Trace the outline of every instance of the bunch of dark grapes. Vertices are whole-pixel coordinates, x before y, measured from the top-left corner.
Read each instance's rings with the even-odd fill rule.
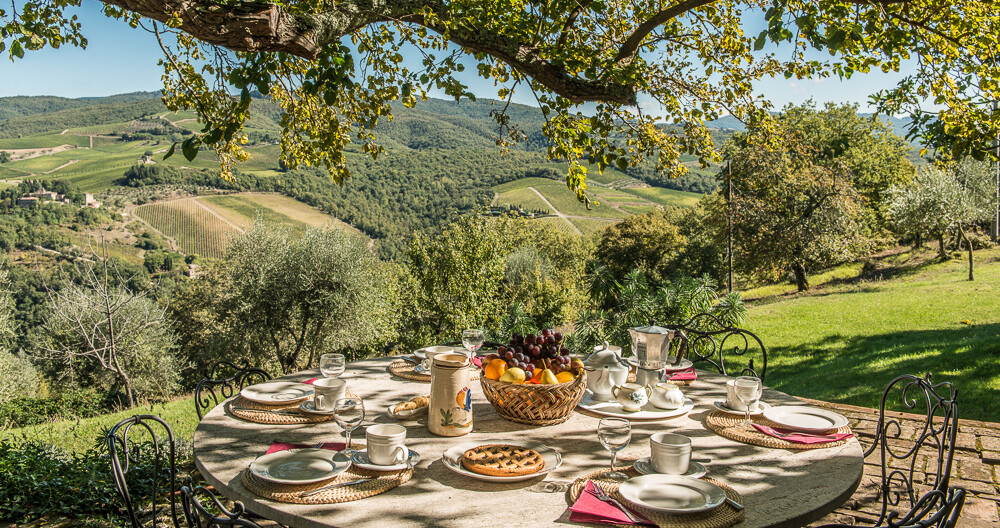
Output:
[[[565,371],[571,371],[574,375],[578,374],[577,369],[572,367],[569,352],[564,345],[564,335],[551,329],[543,329],[539,335],[531,334],[524,336],[516,333],[512,335],[510,342],[505,346],[498,347],[496,356],[506,361],[509,368],[520,368],[530,375],[537,368],[541,369],[548,368],[556,374]],[[487,359],[492,359],[492,355]]]

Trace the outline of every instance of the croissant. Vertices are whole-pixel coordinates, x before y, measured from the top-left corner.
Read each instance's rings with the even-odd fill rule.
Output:
[[[424,407],[429,405],[429,396],[417,396],[406,402],[397,405],[393,407],[393,412],[396,413],[403,411],[409,411]]]

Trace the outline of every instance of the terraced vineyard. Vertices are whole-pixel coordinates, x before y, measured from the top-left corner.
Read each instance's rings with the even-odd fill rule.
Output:
[[[229,238],[236,230],[193,199],[183,199],[143,205],[134,210],[137,216],[156,229],[175,240],[182,251],[189,254],[196,254],[214,258],[222,257]]]

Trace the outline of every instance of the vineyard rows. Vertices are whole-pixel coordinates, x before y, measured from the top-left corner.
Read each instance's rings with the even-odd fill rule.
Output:
[[[208,257],[217,258],[222,256],[230,236],[236,231],[193,200],[175,200],[171,201],[144,205],[135,209],[135,213],[146,222],[176,241],[181,251],[188,254],[196,254]]]

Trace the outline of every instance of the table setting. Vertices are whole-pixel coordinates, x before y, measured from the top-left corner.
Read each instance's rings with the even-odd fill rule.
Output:
[[[238,457],[246,462],[235,475],[222,452],[202,455],[197,446],[212,438],[196,431],[196,463],[212,484],[290,526],[336,526],[341,520],[320,521],[327,510],[286,509],[277,504],[307,506],[338,505],[338,512],[355,501],[379,501],[382,494],[418,510],[423,502],[412,494],[475,491],[510,495],[501,502],[522,503],[541,490],[565,490],[562,500],[546,499],[535,520],[593,524],[702,527],[769,526],[775,516],[757,496],[774,491],[747,485],[744,468],[768,459],[773,466],[796,465],[843,467],[850,480],[860,480],[860,451],[845,418],[828,410],[801,405],[789,397],[765,396],[762,381],[749,375],[732,379],[700,370],[687,385],[670,379],[691,369],[681,360],[681,370],[669,370],[669,346],[658,347],[649,339],[637,361],[624,360],[615,346],[599,346],[586,358],[570,358],[556,332],[550,329],[535,335],[515,336],[475,363],[475,341],[458,350],[440,344],[423,348],[412,359],[429,366],[430,387],[391,381],[398,375],[365,385],[358,378],[340,379],[349,366],[320,369],[322,376],[303,378],[307,373],[247,387],[223,407],[249,425],[238,427],[247,438],[259,438],[262,430],[252,426],[298,425],[292,442],[282,437]],[[597,450],[580,448],[591,443],[558,441],[567,429],[597,441]],[[458,505],[435,503],[435,507],[459,516],[474,515],[483,526],[498,525],[474,512],[455,513]],[[849,482],[831,486],[823,507],[852,489]],[[610,465],[602,468],[590,462],[602,449],[610,453]],[[852,457],[810,455],[826,448],[839,454],[848,447]],[[403,494],[390,492],[414,479],[421,485]],[[616,458],[626,448],[632,453],[621,466]],[[223,422],[214,410],[211,420],[230,428],[234,422]],[[657,327],[644,327],[637,333],[657,334]],[[352,435],[363,429],[363,442],[352,441]],[[330,441],[330,433],[342,434],[344,442]],[[632,443],[634,434],[644,435],[641,444]],[[633,381],[636,367],[644,384]],[[366,525],[359,516],[353,524]]]

